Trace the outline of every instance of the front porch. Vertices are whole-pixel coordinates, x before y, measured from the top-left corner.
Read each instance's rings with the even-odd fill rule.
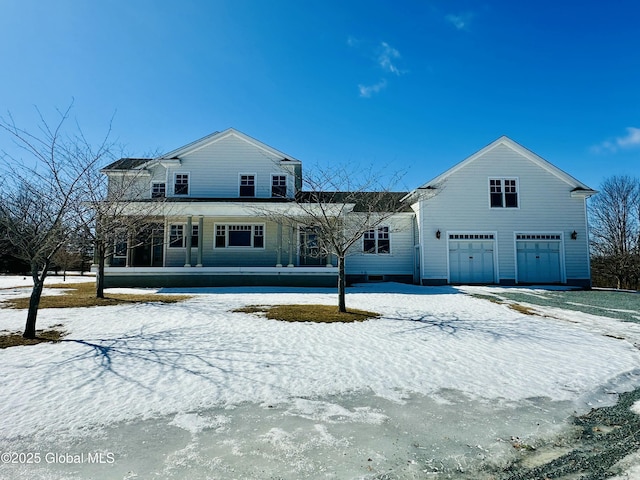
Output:
[[[306,267],[256,267],[245,266],[241,267],[105,267],[105,288],[122,287],[212,287],[235,286],[293,286],[316,287],[337,287],[338,268],[333,266]]]

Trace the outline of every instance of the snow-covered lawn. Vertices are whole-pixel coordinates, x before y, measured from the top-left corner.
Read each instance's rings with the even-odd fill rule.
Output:
[[[373,283],[348,289],[347,306],[380,312],[383,318],[352,324],[286,324],[230,310],[247,304],[336,303],[335,291],[319,289],[223,288],[189,290],[195,297],[179,304],[139,304],[83,309],[41,310],[38,328],[61,324],[68,333],[63,343],[0,349],[0,451],[32,451],[67,454],[104,452],[113,460],[100,465],[85,459],[71,466],[54,456],[35,465],[0,464],[0,478],[281,478],[369,478],[390,471],[401,478],[418,478],[426,473],[458,470],[513,453],[509,438],[516,435],[531,442],[559,432],[567,415],[615,400],[613,393],[640,387],[640,325],[554,308],[538,307],[549,317],[524,315],[506,307],[464,294],[461,289]],[[22,330],[26,312],[0,309],[0,330]],[[15,289],[0,290],[0,299],[16,295]],[[162,294],[184,291],[163,289]],[[10,287],[3,277],[0,286]]]

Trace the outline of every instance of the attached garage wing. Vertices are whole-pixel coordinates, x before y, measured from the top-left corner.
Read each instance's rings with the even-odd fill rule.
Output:
[[[530,284],[535,283],[543,284],[556,283],[563,283],[563,277],[561,243],[561,235],[557,234],[516,234],[516,241],[517,267],[517,282]]]
[[[463,284],[487,284],[496,283],[495,252],[495,241],[494,234],[486,234],[465,233],[461,234],[449,234],[449,282]]]

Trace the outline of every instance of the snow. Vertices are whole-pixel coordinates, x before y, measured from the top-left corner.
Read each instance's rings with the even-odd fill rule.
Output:
[[[100,308],[40,310],[38,328],[61,324],[68,333],[63,343],[0,349],[0,451],[23,445],[75,445],[75,441],[104,448],[98,439],[111,438],[128,425],[163,432],[171,439],[157,462],[169,469],[159,476],[179,479],[183,462],[197,463],[210,454],[202,442],[205,436],[222,451],[197,468],[216,472],[223,478],[236,478],[226,471],[242,456],[256,456],[254,449],[259,443],[263,469],[278,473],[273,457],[286,456],[296,479],[310,474],[303,465],[325,465],[310,453],[317,450],[328,455],[368,445],[355,431],[365,432],[387,448],[400,448],[379,437],[392,423],[418,434],[414,413],[438,412],[450,419],[453,412],[484,412],[489,418],[500,411],[509,418],[516,410],[527,425],[539,424],[530,434],[550,434],[568,413],[616,399],[609,394],[640,386],[640,352],[633,344],[640,341],[640,327],[609,319],[542,307],[535,308],[554,317],[524,315],[500,305],[466,295],[458,288],[373,283],[348,289],[347,306],[380,312],[383,318],[360,323],[340,324],[283,323],[231,310],[250,304],[313,303],[334,304],[337,298],[333,289],[222,288],[189,290],[195,297],[177,304],[131,304]],[[25,311],[0,310],[0,330],[22,330]],[[385,470],[391,459],[373,444],[369,468]],[[474,438],[476,456],[495,447],[496,435]],[[0,277],[0,300],[14,295],[9,278]],[[34,478],[34,470],[11,470],[12,478]],[[242,424],[239,411],[254,419],[254,431]],[[331,478],[355,478],[355,465]],[[453,420],[434,428],[443,439]],[[540,412],[555,420],[541,426]],[[514,431],[523,428],[503,419],[499,420]],[[163,289],[161,293],[185,293],[176,289]],[[159,469],[157,463],[144,468]]]
[[[29,276],[14,276],[0,275],[0,289],[5,289],[19,287],[31,287],[33,284],[33,279]],[[86,273],[83,275],[68,273],[66,277],[66,283],[94,282],[95,278],[94,274]],[[51,284],[64,283],[62,274],[56,275],[48,275],[45,279],[45,284],[47,285]]]

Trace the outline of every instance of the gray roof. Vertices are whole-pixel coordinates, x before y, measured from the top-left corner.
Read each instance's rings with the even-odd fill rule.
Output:
[[[381,212],[412,212],[410,205],[401,201],[406,196],[408,192],[368,192],[364,191],[358,192],[321,192],[303,191],[297,193],[296,200],[299,202],[318,203],[316,202],[331,203],[355,203],[353,211],[358,212],[374,211]]]
[[[122,158],[104,167],[102,170],[129,170],[137,167],[152,160],[147,158]]]

